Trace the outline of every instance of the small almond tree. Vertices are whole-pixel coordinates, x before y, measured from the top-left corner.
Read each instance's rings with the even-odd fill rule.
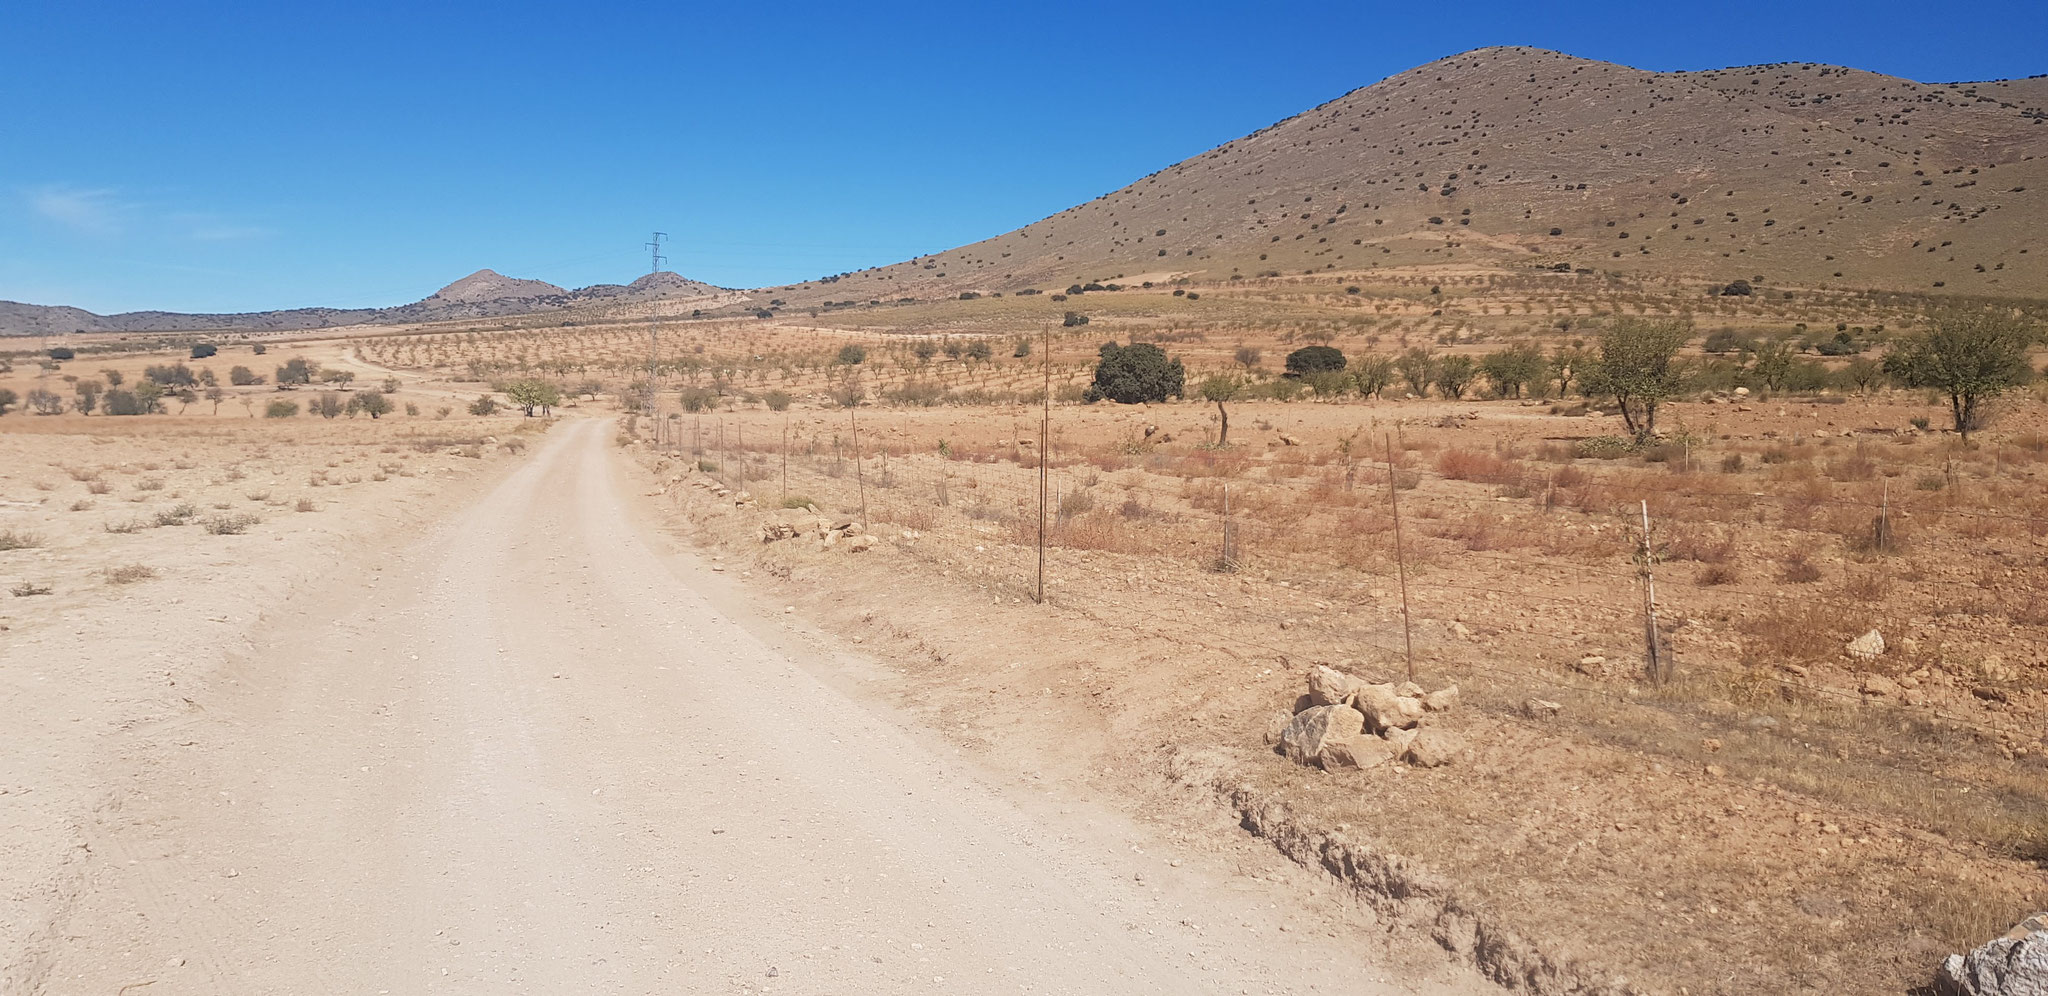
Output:
[[[527,379],[512,382],[504,386],[504,391],[514,404],[522,409],[525,416],[530,417],[539,409],[541,415],[548,415],[552,407],[560,404],[561,398],[559,388],[547,381],[535,379]]]
[[[1956,309],[1929,316],[1929,329],[1905,338],[1886,356],[1883,370],[1909,387],[1934,389],[1948,395],[1955,429],[1967,444],[1970,432],[1981,427],[1987,419],[1985,403],[2032,378],[2033,372],[2028,362],[2028,350],[2038,337],[2037,329],[2024,317],[2001,309]]]
[[[1682,320],[1620,319],[1601,333],[1591,365],[1582,378],[1586,394],[1614,397],[1628,430],[1638,443],[1648,443],[1655,435],[1655,421],[1658,407],[1682,388],[1682,370],[1675,355],[1693,335],[1692,323]]]
[[[1234,400],[1243,383],[1234,377],[1223,375],[1214,375],[1204,379],[1199,388],[1204,400],[1214,403],[1218,409],[1220,420],[1220,430],[1216,446],[1220,448],[1228,445],[1228,435],[1229,421],[1226,403]]]

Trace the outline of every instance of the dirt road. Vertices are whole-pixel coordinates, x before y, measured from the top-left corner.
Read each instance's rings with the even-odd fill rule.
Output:
[[[452,510],[408,548],[363,553],[363,565],[249,634],[251,652],[221,666],[205,715],[139,768],[105,775],[128,788],[90,834],[90,868],[68,914],[38,954],[33,992],[245,993],[780,992],[801,993],[1412,992],[1328,939],[1277,886],[1234,879],[1199,853],[1184,863],[1116,814],[1007,788],[845,686],[848,663],[821,658],[814,639],[780,615],[749,615],[705,595],[711,568],[679,552],[647,522],[603,421],[569,423],[476,504]]]

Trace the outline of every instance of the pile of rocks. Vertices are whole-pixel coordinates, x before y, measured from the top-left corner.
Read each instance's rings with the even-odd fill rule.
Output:
[[[2036,913],[2016,926],[2004,936],[1983,945],[1966,955],[1950,955],[1939,970],[1933,990],[1942,996],[2041,996],[2048,993],[2048,913]]]
[[[764,543],[807,536],[817,540],[820,549],[831,549],[844,540],[850,553],[867,552],[879,543],[879,538],[871,534],[857,532],[852,521],[838,522],[824,518],[818,518],[806,523],[788,520],[768,521],[761,526],[761,536]]]
[[[1464,746],[1452,735],[1431,725],[1435,718],[1456,708],[1460,692],[1455,684],[1431,693],[1411,682],[1374,684],[1325,666],[1318,666],[1309,674],[1307,694],[1298,699],[1293,710],[1275,715],[1266,739],[1297,764],[1318,765],[1327,770],[1370,767],[1396,758],[1417,766],[1434,767],[1450,763]]]

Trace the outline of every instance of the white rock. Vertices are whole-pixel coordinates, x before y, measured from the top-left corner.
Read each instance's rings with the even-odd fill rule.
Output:
[[[1887,648],[1879,630],[1873,629],[1847,644],[1846,650],[1850,656],[1865,659],[1875,658],[1884,654]]]

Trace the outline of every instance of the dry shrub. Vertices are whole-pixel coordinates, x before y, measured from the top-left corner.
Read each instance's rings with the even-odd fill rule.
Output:
[[[1829,463],[1826,470],[1827,476],[1837,481],[1848,482],[1868,481],[1876,477],[1877,469],[1875,462],[1858,453]]]
[[[1881,603],[1889,590],[1889,577],[1883,573],[1874,571],[1853,574],[1843,583],[1842,590],[1844,597],[1850,600],[1867,604]]]
[[[1694,578],[1695,584],[1702,587],[1710,587],[1734,583],[1740,580],[1740,573],[1734,565],[1723,563],[1709,563],[1703,565]]]
[[[1823,574],[1819,567],[1811,563],[1804,554],[1793,554],[1783,561],[1779,579],[1787,583],[1806,584],[1821,581]]]
[[[1672,530],[1665,551],[1668,559],[1692,561],[1709,564],[1727,563],[1735,554],[1734,536],[1716,530],[1685,526]]]
[[[1745,663],[1768,665],[1780,663],[1812,661],[1833,657],[1839,652],[1844,640],[1841,613],[1820,605],[1789,600],[1775,604],[1769,611],[1747,617],[1742,624]]]
[[[911,530],[924,531],[934,528],[937,524],[937,516],[934,510],[920,506],[884,507],[875,514],[876,521],[890,522]]]
[[[0,530],[0,551],[7,551],[40,547],[43,543],[42,536],[29,530]]]
[[[158,575],[154,568],[138,563],[104,568],[102,572],[109,583],[124,585],[154,578]]]
[[[1499,483],[1507,478],[1508,463],[1493,454],[1454,448],[1445,451],[1438,458],[1436,465],[1437,472],[1449,479]]]

